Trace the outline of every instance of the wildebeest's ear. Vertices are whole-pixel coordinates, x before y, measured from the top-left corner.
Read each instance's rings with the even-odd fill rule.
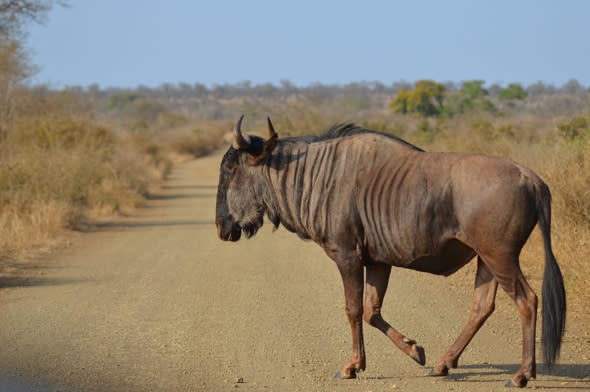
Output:
[[[277,144],[278,140],[278,135],[274,129],[270,118],[267,118],[268,123],[269,135],[269,139],[265,140],[260,151],[257,155],[252,155],[248,157],[247,162],[250,165],[256,165],[260,163],[265,159],[272,154],[272,152]]]

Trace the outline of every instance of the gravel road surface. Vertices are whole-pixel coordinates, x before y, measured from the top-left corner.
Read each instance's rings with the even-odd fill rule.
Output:
[[[0,271],[0,391],[466,391],[499,391],[518,366],[521,351],[520,322],[514,305],[499,291],[496,313],[492,315],[461,358],[460,367],[445,378],[425,377],[433,364],[457,336],[467,317],[471,300],[474,268],[470,265],[448,279],[394,268],[382,314],[399,330],[418,341],[426,349],[427,365],[422,368],[397,350],[379,331],[364,325],[368,368],[355,380],[333,380],[334,375],[351,354],[350,332],[344,313],[343,288],[335,265],[315,243],[304,242],[282,228],[273,233],[269,224],[253,239],[228,244],[217,239],[214,223],[216,185],[221,154],[180,165],[158,193],[132,216],[101,223],[73,240],[73,245],[46,257],[21,264],[4,265]],[[537,379],[529,382],[529,388],[553,391],[590,391],[590,337],[587,317],[570,317],[561,360],[551,373],[540,364]]]

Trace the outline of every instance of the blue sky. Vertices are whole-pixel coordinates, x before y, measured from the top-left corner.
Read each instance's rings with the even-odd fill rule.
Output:
[[[364,1],[299,0],[295,2],[254,0],[240,1],[216,0],[70,0],[70,8],[55,7],[44,25],[31,25],[28,39],[33,61],[41,70],[32,81],[56,87],[97,83],[102,87],[158,86],[165,82],[213,85],[249,81],[255,84],[285,80],[304,86],[314,83],[343,84],[355,81],[379,81],[387,84],[403,80],[433,79],[440,82],[484,79],[488,84],[518,82],[526,85],[540,81],[558,86],[573,78],[590,87],[590,0],[509,0],[481,1],[472,0]]]

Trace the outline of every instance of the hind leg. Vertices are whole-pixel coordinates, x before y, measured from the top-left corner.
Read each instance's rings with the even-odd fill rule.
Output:
[[[399,332],[383,319],[380,311],[387,288],[391,269],[391,266],[379,263],[371,263],[366,265],[366,275],[365,294],[363,312],[363,319],[372,326],[378,329],[382,332],[401,350],[421,365],[425,365],[425,355],[424,350],[421,346],[417,345],[415,340],[408,338]]]
[[[526,281],[520,269],[518,261],[518,256],[483,256],[483,259],[488,267],[503,289],[515,303],[518,309],[522,324],[523,345],[521,365],[513,377],[506,385],[508,387],[524,387],[530,378],[536,378],[535,345],[535,332],[537,309],[537,297]]]
[[[474,296],[472,308],[467,323],[456,340],[446,353],[441,357],[432,370],[429,375],[432,376],[447,376],[449,368],[456,368],[458,364],[458,360],[463,351],[486,320],[493,312],[498,283],[489,270],[478,256],[478,263],[475,284]]]

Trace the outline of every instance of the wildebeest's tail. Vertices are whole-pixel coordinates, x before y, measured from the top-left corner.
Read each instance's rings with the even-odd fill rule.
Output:
[[[550,233],[551,221],[551,195],[547,186],[542,182],[537,189],[537,206],[538,222],[542,235],[544,243],[545,263],[542,290],[542,342],[544,362],[548,367],[552,366],[559,355],[563,333],[564,333],[566,318],[566,297],[563,279],[561,272],[552,250]]]

